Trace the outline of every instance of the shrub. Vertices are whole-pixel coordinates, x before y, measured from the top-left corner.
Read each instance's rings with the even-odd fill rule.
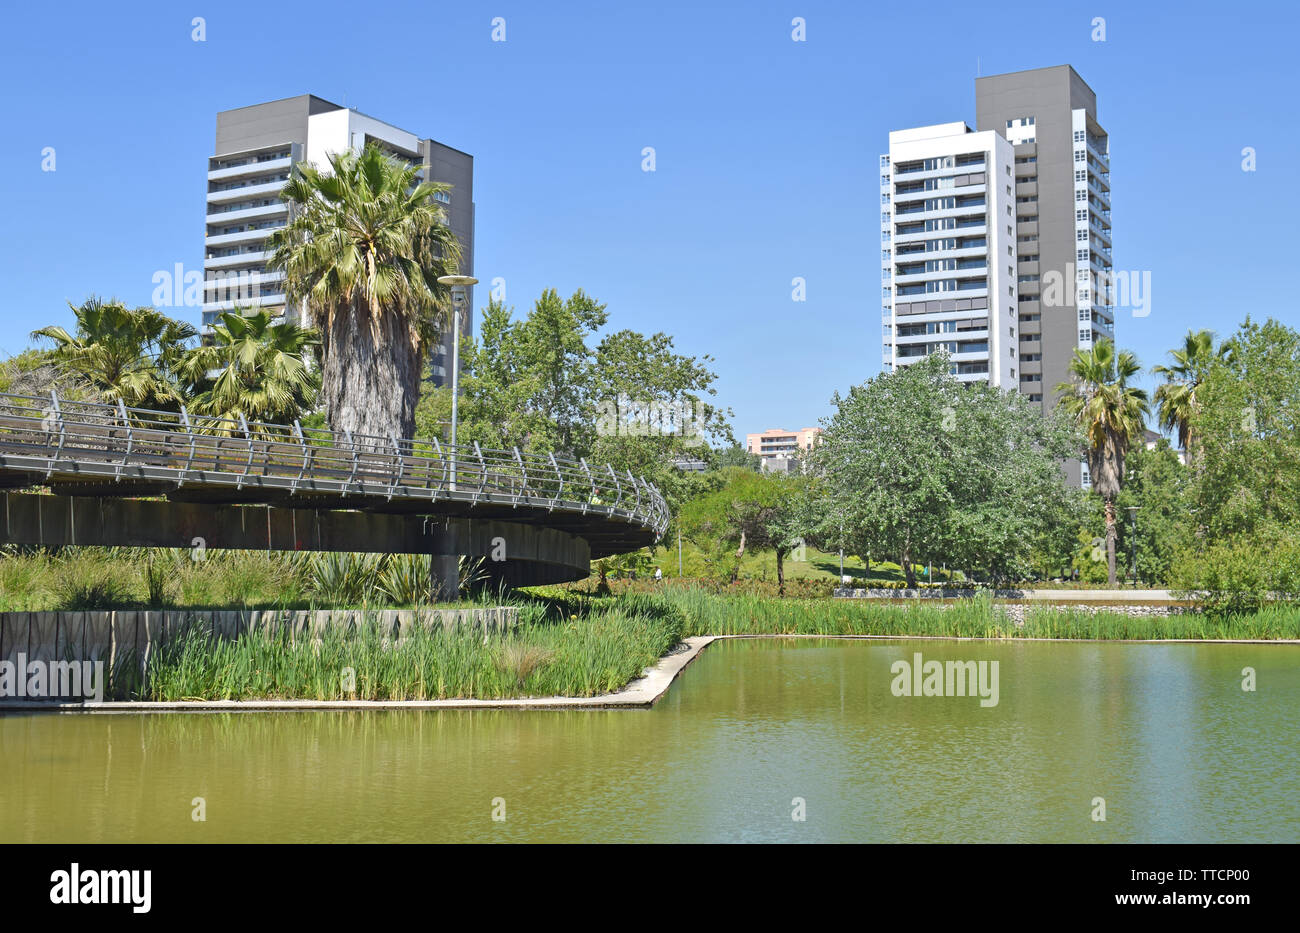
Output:
[[[1186,550],[1178,556],[1173,569],[1174,586],[1183,596],[1193,599],[1208,611],[1217,614],[1255,611],[1271,600],[1290,601],[1300,598],[1300,532],[1275,530],[1268,533],[1238,537],[1215,543],[1200,550]]]

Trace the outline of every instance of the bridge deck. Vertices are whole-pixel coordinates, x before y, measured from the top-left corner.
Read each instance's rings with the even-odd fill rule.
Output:
[[[290,425],[270,425],[153,411],[59,399],[0,395],[0,486],[14,488],[41,484],[63,495],[126,498],[160,497],[192,503],[277,505],[294,509],[344,510],[518,522],[558,530],[586,538],[595,557],[648,545],[661,537],[669,521],[666,503],[656,487],[629,473],[556,457],[482,449],[477,444],[453,448],[438,441],[342,435]]]

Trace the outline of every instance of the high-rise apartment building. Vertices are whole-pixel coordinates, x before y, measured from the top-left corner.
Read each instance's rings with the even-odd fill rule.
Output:
[[[1014,229],[1015,205],[1012,146],[1003,136],[992,132],[976,132],[961,122],[890,132],[888,154],[881,156],[882,298],[885,366],[896,370],[939,350],[948,352],[951,373],[961,381],[979,381],[1006,388],[1017,386],[1018,360]]]
[[[305,309],[286,306],[281,273],[267,269],[269,235],[287,223],[290,209],[279,197],[294,164],[305,161],[319,167],[328,166],[329,154],[376,144],[394,157],[420,168],[420,179],[451,184],[451,192],[439,196],[450,227],[462,246],[462,272],[469,274],[473,267],[474,232],[473,159],[470,155],[310,94],[217,113],[215,149],[208,163],[202,331],[209,332],[219,313],[236,308],[269,308],[292,320],[305,323]],[[441,346],[430,355],[436,383],[449,376],[451,334],[448,328]],[[468,314],[462,315],[462,334],[472,332],[472,293],[465,297]]]
[[[894,368],[941,348],[947,350],[958,378],[1016,389],[1046,409],[1055,403],[1054,386],[1066,380],[1073,351],[1115,336],[1108,135],[1096,119],[1096,95],[1069,65],[976,78],[977,132],[957,123],[890,133],[890,153],[881,157],[882,241],[882,313],[885,367]],[[1087,484],[1086,465],[1075,462],[1066,465],[1072,482]]]

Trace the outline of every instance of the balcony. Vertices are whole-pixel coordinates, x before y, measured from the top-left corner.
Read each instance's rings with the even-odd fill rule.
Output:
[[[210,170],[207,175],[209,182],[215,182],[226,181],[246,176],[289,171],[292,167],[292,159],[287,156],[283,158],[259,162],[253,159],[242,165]]]
[[[204,260],[204,269],[225,269],[248,265],[259,262],[264,262],[271,257],[271,251],[265,250],[253,250],[224,256],[212,257]]]
[[[287,218],[288,207],[283,201],[275,200],[268,204],[233,211],[209,212],[206,217],[206,222],[210,225],[218,225],[235,224],[246,220],[259,219],[282,216]]]
[[[255,185],[249,185],[237,188],[207,192],[207,201],[209,205],[225,204],[257,198],[278,197],[285,186],[286,181],[278,180]]]
[[[271,293],[250,298],[232,299],[217,301],[205,302],[202,307],[202,312],[206,314],[233,310],[237,308],[251,308],[264,307],[273,309],[285,306],[286,300],[283,293]]]

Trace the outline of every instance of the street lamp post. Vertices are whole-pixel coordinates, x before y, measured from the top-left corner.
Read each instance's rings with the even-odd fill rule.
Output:
[[[451,287],[454,314],[453,351],[451,368],[452,388],[452,404],[450,445],[451,449],[450,474],[450,490],[456,492],[457,449],[459,353],[462,307],[465,300],[465,288],[479,283],[475,277],[464,275],[447,275],[437,278],[438,283]]]
[[[1136,588],[1137,581],[1136,570],[1136,514],[1139,508],[1131,506],[1126,509],[1129,513],[1131,530],[1130,537],[1131,567],[1131,574],[1133,582],[1133,587]]]

